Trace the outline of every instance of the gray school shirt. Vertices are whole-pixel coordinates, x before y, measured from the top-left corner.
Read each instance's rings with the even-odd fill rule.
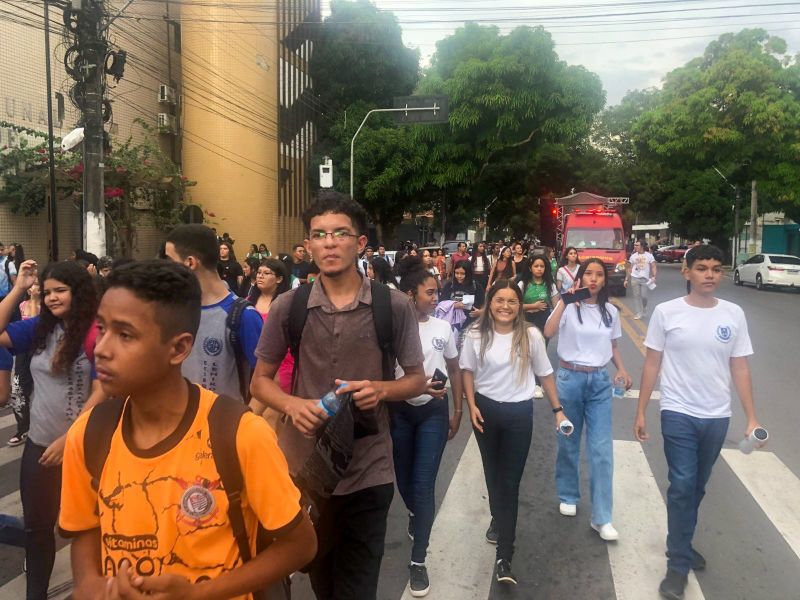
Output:
[[[233,303],[230,296],[220,303],[202,307],[200,323],[192,351],[182,366],[182,375],[190,381],[219,394],[242,399],[234,349],[230,342],[226,322],[228,312],[225,307]]]
[[[79,356],[66,373],[54,374],[51,369],[52,361],[59,343],[65,333],[60,325],[48,337],[45,349],[32,357],[30,366],[34,383],[30,409],[30,420],[29,439],[37,445],[47,447],[66,432],[79,415],[91,392],[92,379],[90,362],[82,348]]]

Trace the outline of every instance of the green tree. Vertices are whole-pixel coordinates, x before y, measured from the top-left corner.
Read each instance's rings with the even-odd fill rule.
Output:
[[[677,232],[695,237],[701,233],[721,243],[730,233],[730,213],[731,191],[719,177],[713,182],[713,167],[717,167],[745,190],[752,179],[758,182],[761,211],[783,210],[796,218],[800,215],[800,112],[800,79],[796,60],[786,54],[786,42],[760,29],[747,29],[735,34],[725,34],[708,46],[704,54],[668,74],[655,106],[638,116],[629,132],[637,152],[637,164],[647,170],[659,162],[663,188],[660,193],[668,219]]]
[[[487,199],[497,195],[498,200],[491,214],[501,216],[515,230],[530,232],[535,224],[535,215],[519,221],[520,207],[531,207],[536,199],[526,192],[524,185],[529,162],[545,145],[556,143],[575,146],[588,135],[595,116],[602,108],[605,98],[599,78],[581,66],[571,66],[558,59],[550,34],[541,28],[520,27],[503,36],[497,28],[468,23],[449,37],[439,42],[431,66],[420,85],[421,93],[448,95],[450,107],[450,121],[447,127],[417,127],[415,133],[419,146],[426,151],[424,179],[434,188],[444,189],[479,212]],[[516,179],[512,183],[507,180],[510,175]]]

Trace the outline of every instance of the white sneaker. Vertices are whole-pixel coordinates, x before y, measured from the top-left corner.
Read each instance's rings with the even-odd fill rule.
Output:
[[[640,313],[638,313],[633,316],[634,320],[641,320],[642,316]]]
[[[577,510],[577,506],[573,504],[563,503],[563,502],[559,504],[559,511],[561,515],[566,516],[572,517],[576,516]]]
[[[599,535],[603,540],[608,541],[617,541],[619,538],[619,532],[615,529],[611,523],[607,523],[602,525],[597,525],[592,523],[591,526]]]
[[[541,386],[537,385],[535,387],[534,394],[534,398],[539,399],[543,398],[544,396],[543,390]]]

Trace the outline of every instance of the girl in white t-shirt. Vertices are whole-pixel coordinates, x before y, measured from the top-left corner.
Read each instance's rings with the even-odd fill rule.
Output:
[[[534,390],[537,378],[547,394],[558,424],[563,418],[550,363],[547,357],[544,340],[539,330],[527,323],[522,310],[523,295],[512,280],[502,280],[490,287],[483,314],[475,325],[468,330],[464,342],[460,362],[471,420],[483,462],[492,520],[486,535],[487,541],[497,544],[496,578],[498,582],[516,584],[516,580],[511,571],[518,507],[519,486],[531,444]]]
[[[413,595],[424,595],[430,587],[425,560],[435,512],[435,483],[441,458],[447,441],[453,438],[458,431],[462,415],[462,385],[456,344],[457,336],[448,322],[432,317],[438,298],[438,283],[418,259],[406,257],[400,266],[401,276],[400,289],[407,294],[416,308],[428,387],[425,394],[403,402],[391,403],[391,432],[393,443],[393,454],[397,485],[410,516],[408,534],[413,540],[409,584]],[[437,370],[447,375],[452,386],[454,413],[451,419],[448,413],[448,399],[445,385],[436,385],[431,379]],[[398,364],[397,377],[404,373]]]
[[[572,288],[575,282],[580,265],[577,249],[573,247],[567,247],[564,252],[562,259],[562,263],[556,274],[556,281],[559,292],[563,294],[569,292]]]
[[[588,462],[590,467],[592,510],[591,527],[597,531],[602,539],[609,541],[618,539],[618,533],[611,523],[612,509],[613,450],[612,429],[612,383],[607,367],[608,361],[613,361],[626,389],[631,387],[631,379],[625,369],[617,344],[621,330],[618,310],[608,300],[606,271],[602,261],[593,257],[582,264],[578,273],[575,289],[588,288],[591,296],[583,302],[564,305],[564,294],[545,325],[544,334],[549,338],[559,333],[558,345],[559,367],[557,378],[558,393],[567,416],[574,424],[574,434],[568,437],[559,435],[556,471],[556,486],[560,501],[559,512],[565,516],[575,516],[580,493],[579,463],[582,431],[586,429]]]

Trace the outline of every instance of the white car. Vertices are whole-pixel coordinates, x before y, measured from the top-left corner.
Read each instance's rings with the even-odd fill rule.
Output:
[[[738,266],[734,273],[734,282],[738,285],[749,283],[753,284],[760,290],[768,286],[776,286],[800,288],[800,257],[788,255],[766,253],[752,256],[744,263]]]

